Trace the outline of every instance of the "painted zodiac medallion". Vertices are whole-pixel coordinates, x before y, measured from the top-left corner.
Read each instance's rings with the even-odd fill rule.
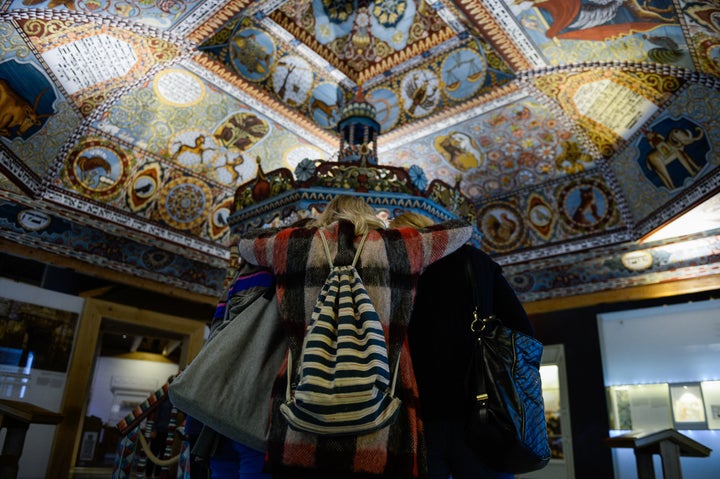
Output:
[[[401,96],[404,108],[407,113],[414,117],[422,117],[432,112],[435,108],[440,100],[439,81],[435,73],[428,69],[419,69],[411,72],[402,79],[401,86]]]
[[[510,251],[514,249],[521,243],[525,236],[525,229],[521,214],[514,206],[506,202],[494,202],[486,205],[478,211],[477,215],[478,219],[478,227],[483,234],[482,239],[483,243],[491,249],[498,252]]]
[[[94,197],[107,198],[121,191],[128,174],[128,160],[126,155],[113,144],[107,141],[98,139],[86,142],[69,154],[67,162],[67,174],[70,181],[75,187],[84,193]]]
[[[323,128],[334,128],[340,119],[340,115],[344,104],[344,98],[342,89],[336,84],[326,82],[318,85],[313,91],[310,98],[309,110],[309,114],[317,124]]]
[[[485,58],[475,51],[468,48],[458,49],[458,50],[447,56],[443,62],[441,75],[445,94],[452,99],[458,101],[466,99],[474,95],[483,84],[487,70],[487,64]]]
[[[253,28],[246,28],[238,31],[234,34],[229,42],[229,52],[231,61],[233,66],[239,75],[250,81],[259,81],[265,79],[270,73],[276,50],[275,45],[269,35],[259,29]]]
[[[313,83],[313,72],[308,62],[299,56],[287,55],[273,65],[272,77],[273,87],[274,91],[283,102],[292,107],[297,107],[303,104],[307,99]]]
[[[24,64],[12,60],[0,62],[0,137],[11,139],[18,137],[28,139],[40,130],[54,113],[53,105],[57,97],[48,80],[41,72],[30,63]]]
[[[574,181],[564,186],[559,192],[558,201],[563,219],[574,229],[581,232],[599,231],[608,224],[615,210],[614,200],[604,184],[599,179],[586,179],[579,181]]]
[[[366,96],[367,101],[375,107],[376,111],[376,121],[381,125],[381,131],[389,131],[395,126],[399,118],[399,100],[395,92],[387,88],[377,88],[368,93]]]

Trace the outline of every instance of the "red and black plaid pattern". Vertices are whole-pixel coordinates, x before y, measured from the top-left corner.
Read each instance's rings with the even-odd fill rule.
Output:
[[[287,362],[281,367],[274,388],[267,461],[273,472],[287,471],[291,477],[301,477],[303,470],[310,470],[315,478],[321,472],[336,474],[382,475],[398,479],[417,477],[425,472],[422,424],[417,412],[418,394],[406,334],[418,278],[426,267],[455,250],[468,241],[472,232],[470,226],[461,221],[450,221],[419,230],[408,228],[371,231],[366,240],[357,267],[385,330],[390,364],[394,364],[401,349],[400,368],[396,394],[402,402],[398,418],[393,425],[376,432],[359,436],[324,437],[289,429],[278,407],[285,399],[286,374]],[[317,228],[291,228],[282,230],[261,230],[238,241],[238,254],[251,263],[270,268],[275,273],[279,312],[288,336],[289,349],[294,358],[299,358],[306,326],[318,295],[330,269]],[[325,231],[335,265],[350,264],[359,237],[354,237],[354,226],[346,221],[329,225]]]

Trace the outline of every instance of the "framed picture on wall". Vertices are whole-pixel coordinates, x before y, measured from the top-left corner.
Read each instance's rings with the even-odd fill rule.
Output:
[[[701,383],[701,388],[706,408],[707,421],[709,429],[720,429],[720,381],[706,381]]]
[[[38,369],[65,373],[68,366],[78,319],[78,313],[0,297],[0,364],[27,370]]]
[[[707,429],[707,425],[704,402],[701,387],[699,382],[695,383],[679,383],[670,385],[671,402],[674,422],[677,429]]]

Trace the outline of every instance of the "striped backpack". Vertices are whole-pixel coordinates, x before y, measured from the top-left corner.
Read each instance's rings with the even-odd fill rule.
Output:
[[[327,241],[321,229],[320,236],[331,269],[318,297],[304,338],[296,381],[287,380],[286,403],[281,404],[280,409],[291,428],[320,435],[359,435],[379,429],[390,424],[395,420],[401,401],[394,396],[398,366],[391,378],[386,342],[381,322],[355,266],[368,233],[362,237],[351,265],[335,266],[331,258]],[[292,354],[289,354],[288,375],[293,376]],[[297,384],[293,391],[292,383]]]

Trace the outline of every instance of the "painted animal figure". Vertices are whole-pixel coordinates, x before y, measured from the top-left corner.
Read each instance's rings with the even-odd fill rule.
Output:
[[[417,73],[413,75],[413,76],[406,89],[408,95],[411,100],[411,105],[407,110],[409,114],[413,115],[417,107],[420,107],[426,110],[430,110],[433,106],[438,89],[436,85],[431,85],[429,80],[426,77],[421,79]]]
[[[242,175],[237,171],[236,167],[240,166],[244,163],[244,159],[242,155],[237,155],[239,156],[233,158],[229,158],[227,152],[224,156],[225,162],[214,167],[215,170],[226,170],[231,176],[231,183],[234,184],[238,181],[238,179],[242,180]]]
[[[516,221],[512,219],[507,213],[501,213],[499,220],[495,215],[491,214],[487,220],[487,231],[494,240],[499,243],[507,243],[512,237],[518,225]]]
[[[329,123],[332,123],[336,121],[337,115],[339,113],[339,109],[338,105],[334,104],[329,104],[325,103],[322,99],[318,98],[314,98],[310,106],[311,111],[319,110],[324,113]]]
[[[563,171],[568,174],[578,173],[584,171],[585,167],[582,163],[589,163],[593,160],[591,156],[582,152],[578,143],[570,141],[561,141],[562,151],[555,159],[555,164],[558,169]]]
[[[199,157],[201,163],[205,162],[203,156],[206,151],[215,150],[215,148],[209,147],[204,146],[206,139],[204,136],[200,135],[195,140],[194,145],[189,145],[181,143],[178,149],[173,155],[173,160],[177,160],[177,158],[181,155],[188,153]]]
[[[674,189],[676,186],[673,179],[670,175],[667,168],[670,163],[677,160],[687,172],[690,175],[694,177],[700,171],[700,167],[694,162],[691,156],[684,151],[685,147],[701,139],[705,133],[697,126],[697,136],[694,136],[690,130],[673,129],[664,137],[660,134],[656,132],[650,132],[646,133],[647,140],[653,148],[648,154],[646,158],[646,164],[648,168],[656,173],[664,185],[669,189]]]
[[[19,95],[10,85],[6,80],[0,78],[0,136],[10,137],[14,131],[19,136],[25,134],[30,128],[41,125],[41,119],[51,116],[49,114],[38,114],[37,110],[41,97],[48,89],[42,90],[36,97],[33,105]]]
[[[592,219],[595,221],[599,221],[601,219],[595,199],[594,193],[592,187],[580,188],[580,201],[578,206],[573,214],[573,221],[579,224],[592,224],[587,214],[590,214]]]
[[[80,171],[80,179],[86,184],[91,185],[95,183],[100,173],[101,169],[107,177],[111,172],[111,164],[103,158],[99,156],[81,156],[76,160],[76,165]]]

